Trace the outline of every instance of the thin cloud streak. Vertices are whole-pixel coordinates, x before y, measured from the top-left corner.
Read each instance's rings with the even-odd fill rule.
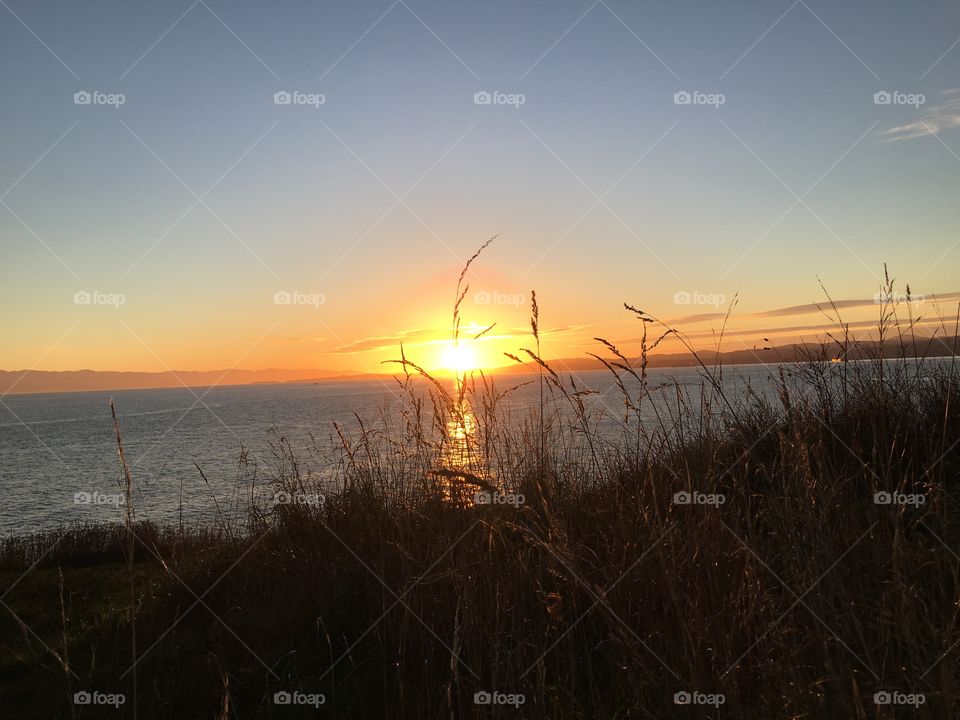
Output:
[[[790,306],[736,316],[736,319],[784,317],[817,313],[835,307],[839,309],[846,309],[871,306],[877,304],[875,297],[862,299],[835,300],[832,304],[826,300],[821,302]],[[671,324],[706,322],[727,317],[726,311],[690,315],[670,320]],[[919,293],[914,294],[914,298],[922,298],[929,303],[960,299],[960,291],[927,296]]]
[[[332,354],[339,354],[391,350],[398,350],[401,343],[408,347],[441,344],[449,342],[449,331],[425,328],[420,328],[401,332],[393,335],[375,336],[358,339],[329,351]],[[498,333],[485,334],[480,341],[487,342],[498,340],[509,340],[527,338],[530,334],[529,328],[514,328]],[[586,329],[587,325],[569,325],[540,331],[541,336],[552,336],[576,332]],[[470,325],[461,328],[460,337],[464,340],[468,340],[485,327]]]
[[[943,131],[960,127],[960,87],[941,92],[945,99],[944,103],[927,107],[920,118],[914,121],[883,131],[880,135],[884,142],[892,142],[912,139],[934,135],[938,135]]]

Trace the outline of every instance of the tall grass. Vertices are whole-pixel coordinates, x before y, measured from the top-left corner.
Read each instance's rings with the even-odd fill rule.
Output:
[[[531,311],[532,346],[510,356],[530,361],[536,374],[508,380],[474,372],[451,383],[432,376],[401,349],[403,408],[372,426],[361,420],[335,426],[340,449],[335,482],[318,485],[309,472],[310,460],[280,441],[270,488],[288,498],[324,494],[324,502],[265,505],[252,501],[241,527],[161,528],[133,520],[137,570],[122,528],[92,527],[6,541],[0,547],[0,568],[13,577],[37,560],[35,593],[44,593],[43,574],[62,566],[70,601],[37,633],[72,659],[72,686],[131,693],[136,674],[144,681],[114,717],[180,717],[316,717],[318,710],[274,705],[275,691],[323,693],[326,713],[337,718],[402,717],[658,718],[684,716],[767,718],[959,717],[960,469],[960,373],[954,361],[879,355],[845,363],[832,359],[860,357],[842,318],[820,356],[777,369],[772,393],[746,387],[735,391],[709,359],[699,355],[700,384],[655,383],[647,370],[650,355],[667,336],[689,343],[683,333],[630,304],[624,309],[643,326],[641,354],[631,358],[611,340],[598,338],[598,358],[611,374],[622,409],[611,414],[575,376],[557,371],[541,354],[539,309],[535,295]],[[72,711],[52,689],[65,681],[38,640],[23,632],[4,643],[10,678],[0,689],[8,708],[66,718]],[[878,331],[914,349],[924,344],[905,308],[883,304]],[[99,567],[119,586],[139,571],[136,618],[126,617],[95,581]],[[679,707],[676,693],[723,694],[723,706]],[[924,695],[918,707],[876,705],[875,692]],[[483,691],[524,697],[520,707],[474,703]],[[537,383],[536,407],[516,406],[517,385]],[[459,338],[466,267],[457,289],[452,341]],[[513,503],[476,503],[475,494],[512,499]],[[689,495],[723,504],[683,504]],[[889,495],[914,504],[877,504]],[[135,620],[139,656],[129,646]],[[29,603],[14,590],[5,603]]]

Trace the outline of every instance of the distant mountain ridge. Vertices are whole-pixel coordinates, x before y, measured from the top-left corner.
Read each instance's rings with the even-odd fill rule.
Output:
[[[0,395],[17,394],[190,387],[208,387],[214,385],[235,385],[308,382],[393,377],[390,373],[376,374],[314,369],[270,369],[253,370],[235,369],[200,371],[172,371],[156,372],[79,370],[75,371],[0,371]],[[718,363],[724,365],[794,362],[812,358],[825,360],[838,359],[853,360],[874,357],[881,348],[878,341],[859,341],[851,344],[848,357],[838,358],[839,346],[825,346],[818,343],[792,344],[719,352],[700,350],[700,358],[708,366]],[[883,343],[883,355],[889,357],[903,355],[908,356],[947,357],[960,354],[960,336],[938,338],[916,337],[916,348],[910,340],[891,339]],[[582,372],[603,369],[603,365],[592,356],[548,359],[551,368],[560,371]],[[697,366],[699,362],[688,352],[649,355],[649,368],[689,367]],[[533,362],[492,369],[491,374],[515,374],[535,371],[537,366]],[[609,351],[604,351],[601,356],[611,358]],[[631,358],[632,363],[639,364],[639,358]]]
[[[857,360],[875,357],[881,348],[878,341],[851,341],[847,357],[840,358],[840,349],[837,344],[825,345],[818,343],[798,343],[719,352],[708,350],[698,350],[699,357],[705,365],[772,364],[786,362],[795,362],[812,359],[833,360]],[[934,338],[917,336],[916,346],[909,340],[892,339],[883,342],[883,357],[947,357],[960,355],[960,336]],[[673,353],[654,353],[648,356],[648,368],[690,367],[699,366],[698,360],[689,352]],[[555,370],[571,371],[575,372],[603,369],[602,363],[592,357],[549,359],[548,364]],[[534,362],[500,369],[510,372],[524,372],[537,368]],[[617,361],[610,352],[601,347],[596,354],[610,361]],[[638,367],[640,357],[630,357],[631,363]]]
[[[278,383],[343,378],[347,373],[314,369],[265,369],[257,370],[228,369],[205,371],[169,371],[157,372],[80,370],[76,371],[41,371],[37,370],[15,371],[0,370],[0,394],[18,394],[56,392],[93,391],[180,387],[208,387],[214,385],[238,385],[264,383]]]

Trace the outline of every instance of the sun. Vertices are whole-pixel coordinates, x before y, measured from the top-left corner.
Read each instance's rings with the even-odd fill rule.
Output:
[[[458,375],[478,369],[477,357],[474,350],[468,342],[461,340],[456,343],[451,342],[444,348],[441,360],[443,368]]]

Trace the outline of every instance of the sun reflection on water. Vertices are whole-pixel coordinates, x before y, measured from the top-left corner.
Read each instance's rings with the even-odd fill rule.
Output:
[[[464,407],[458,408],[446,422],[446,435],[447,439],[441,454],[441,461],[445,467],[455,470],[463,470],[471,472],[478,458],[476,457],[477,447],[476,439],[477,425],[475,415],[465,402]]]
[[[444,473],[442,489],[443,496],[447,499],[456,502],[472,502],[472,496],[481,488],[474,481],[488,482],[488,475],[478,437],[478,428],[477,419],[467,399],[461,397],[452,408],[445,424],[445,438],[440,452],[439,463]]]

